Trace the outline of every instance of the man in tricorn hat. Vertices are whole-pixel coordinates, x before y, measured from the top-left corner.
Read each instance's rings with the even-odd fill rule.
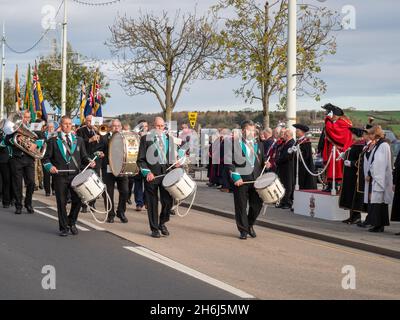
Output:
[[[297,139],[295,145],[292,150],[295,154],[295,161],[297,160],[297,149],[301,149],[300,150],[302,157],[300,157],[299,162],[299,186],[300,190],[312,190],[317,189],[317,185],[315,177],[311,175],[308,171],[315,172],[315,168],[313,159],[312,154],[312,147],[310,139],[306,137],[306,133],[310,130],[308,126],[300,124],[295,124],[293,125],[296,129],[296,135]],[[297,177],[297,166],[295,162],[295,178]],[[303,163],[302,158],[304,161]],[[307,171],[306,166],[308,169]]]
[[[343,110],[333,105],[329,104],[322,107],[328,111],[325,120],[325,133],[324,144],[322,152],[323,161],[326,164],[331,156],[332,156],[327,169],[327,187],[323,190],[330,193],[333,186],[333,180],[334,172],[335,170],[335,180],[336,184],[340,184],[342,182],[343,172],[343,159],[344,153],[352,144],[352,135],[349,129],[352,125],[352,122],[344,114]],[[336,153],[332,155],[332,149],[336,146]]]
[[[361,222],[361,212],[366,212],[366,207],[364,203],[364,188],[363,169],[361,155],[363,159],[363,150],[367,142],[365,138],[367,131],[363,129],[351,127],[349,129],[353,136],[353,145],[346,151],[344,165],[343,180],[339,202],[339,207],[350,211],[350,218],[342,222],[349,224],[356,224]]]

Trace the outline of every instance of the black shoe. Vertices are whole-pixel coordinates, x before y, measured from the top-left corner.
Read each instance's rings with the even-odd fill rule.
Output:
[[[108,217],[106,222],[109,223],[114,223],[114,217],[109,217],[111,216]]]
[[[117,214],[117,216],[121,221],[123,223],[128,223],[128,220],[124,214],[120,215],[122,214]]]
[[[248,239],[247,238],[247,233],[245,232],[240,232],[240,236],[239,239],[244,240]]]
[[[291,206],[287,205],[284,205],[281,207],[280,208],[285,210],[290,209],[291,209]]]
[[[351,223],[351,218],[349,218],[343,221],[342,222],[342,223],[349,224]]]
[[[75,225],[71,225],[73,226],[70,226],[70,231],[72,235],[78,235],[79,232],[76,226]]]
[[[369,232],[377,233],[384,232],[384,227],[374,227],[370,229],[369,228]]]
[[[249,234],[252,238],[256,238],[256,236],[257,236],[253,226],[250,226],[249,229]]]
[[[366,228],[371,225],[369,225],[369,224],[364,221],[365,222],[361,222],[357,224],[357,226],[362,228]]]
[[[15,214],[20,214],[18,215],[22,214],[22,209],[21,208],[17,208],[15,212]]]
[[[353,225],[355,224],[359,225],[357,224],[361,223],[361,218],[357,218],[355,219],[350,221],[349,224]]]
[[[159,228],[160,232],[161,230],[162,235],[167,236],[171,235],[170,234],[166,226],[165,225],[161,225]]]
[[[68,232],[65,230],[64,230],[60,232],[59,235],[59,236],[63,237],[67,237],[68,236]]]
[[[155,231],[152,231],[151,237],[156,238],[160,238],[161,236],[159,231],[157,230],[153,230]]]
[[[27,211],[29,214],[33,214],[34,212],[34,208],[33,210],[32,206],[27,206],[25,207]]]
[[[132,201],[129,199],[128,198],[127,203],[130,205],[132,205]]]

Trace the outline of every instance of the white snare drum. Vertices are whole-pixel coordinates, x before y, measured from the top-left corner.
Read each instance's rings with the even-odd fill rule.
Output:
[[[113,134],[109,146],[109,164],[112,172],[114,176],[134,175],[138,173],[137,160],[139,149],[140,140],[140,136],[136,133],[132,132],[122,132]]]
[[[74,190],[78,195],[82,201],[85,204],[94,200],[102,194],[106,188],[104,183],[100,179],[98,175],[97,175],[95,171],[89,169],[84,172],[77,175],[72,181],[71,185]]]
[[[285,189],[278,177],[275,173],[268,173],[258,178],[255,182],[254,186],[257,192],[264,203],[269,204],[273,204],[277,203],[282,199],[285,194]]]
[[[191,195],[196,188],[196,184],[189,175],[187,175],[185,171],[181,168],[176,168],[167,174],[164,178],[162,182],[163,187],[169,192],[173,199],[180,201],[185,199]]]

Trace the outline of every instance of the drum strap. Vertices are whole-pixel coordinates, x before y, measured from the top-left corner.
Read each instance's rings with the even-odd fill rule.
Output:
[[[78,172],[80,168],[79,167],[76,160],[71,151],[71,150],[66,142],[62,139],[62,142],[71,158],[73,162],[77,169]]]

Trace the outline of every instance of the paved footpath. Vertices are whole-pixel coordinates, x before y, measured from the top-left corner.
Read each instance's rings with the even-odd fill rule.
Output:
[[[38,271],[35,261],[41,257],[40,252],[48,252],[47,257],[56,256],[57,261],[68,269],[67,259],[59,258],[65,253],[74,262],[71,271],[77,281],[81,278],[86,284],[86,277],[94,277],[101,285],[99,291],[113,297],[168,299],[180,297],[227,298],[234,296],[238,298],[253,297],[261,299],[400,299],[400,260],[259,226],[256,227],[257,239],[239,240],[235,225],[232,219],[194,210],[185,218],[174,216],[168,224],[172,236],[154,239],[149,236],[148,218],[145,212],[135,212],[131,206],[127,213],[129,224],[116,223],[103,225],[96,224],[90,214],[80,214],[80,225],[90,230],[74,238],[60,239],[57,235],[57,223],[54,197],[46,198],[40,192],[35,194],[35,206],[39,213],[14,217],[11,209],[1,212],[14,228],[2,242],[4,252],[9,250],[9,261],[23,262],[19,270],[23,276],[30,277],[31,265],[35,265],[34,273]],[[353,266],[356,272],[356,290],[345,290],[342,286],[344,266]],[[90,285],[79,287],[76,291],[82,296],[97,297],[95,282],[90,281]],[[11,273],[3,271],[0,277],[7,280]],[[126,246],[136,248],[135,253],[121,248]],[[137,287],[146,294],[141,295],[135,287],[135,281],[139,281]],[[121,256],[121,250],[125,252],[129,257]],[[168,267],[174,275],[168,275]],[[216,196],[209,201],[217,202]],[[118,286],[127,290],[119,291]],[[44,239],[37,244],[36,239]],[[117,240],[123,242],[112,245]],[[48,259],[40,260],[40,265]],[[24,288],[21,280],[19,288]],[[131,285],[133,292],[128,294]],[[102,265],[99,270],[96,264]]]
[[[368,232],[368,229],[359,228],[355,225],[350,226],[340,222],[328,221],[320,219],[298,215],[288,210],[277,209],[273,207],[268,207],[265,215],[260,215],[258,223],[261,225],[299,235],[305,236],[338,244],[349,246],[354,248],[385,255],[400,259],[400,237],[394,234],[400,232],[400,222],[392,222],[390,226],[386,228],[384,233],[377,234]],[[197,182],[198,188],[194,208],[200,210],[226,217],[234,218],[234,211],[233,194],[223,193],[217,189],[207,187],[204,182]]]

